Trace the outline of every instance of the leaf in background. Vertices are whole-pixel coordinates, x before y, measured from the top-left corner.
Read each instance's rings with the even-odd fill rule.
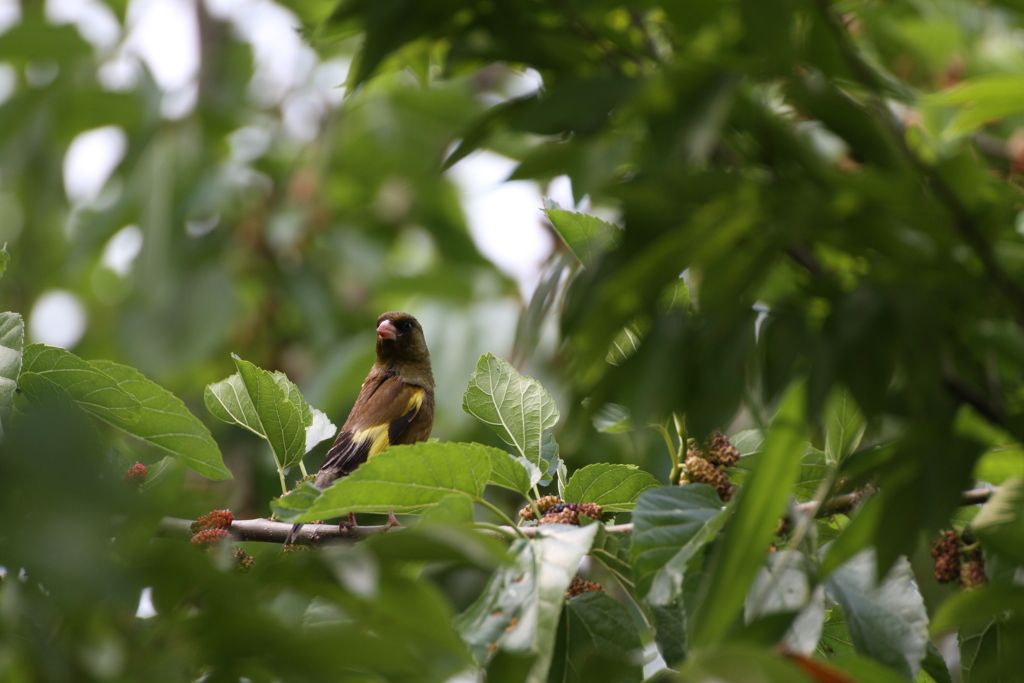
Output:
[[[487,353],[480,357],[463,398],[463,409],[489,426],[507,443],[515,447],[521,455],[543,470],[548,468],[542,456],[542,444],[544,432],[558,422],[559,414],[552,397],[537,380],[522,375],[508,362]]]
[[[596,679],[622,681],[639,683],[643,678],[642,661],[642,645],[636,625],[625,605],[604,592],[593,591],[576,596],[566,602],[558,630],[558,637],[547,683],[590,683]]]
[[[205,477],[215,480],[231,479],[232,475],[223,462],[219,448],[205,425],[191,413],[181,400],[144,376],[133,368],[105,360],[95,360],[90,364],[113,379],[118,387],[140,402],[139,419],[123,429],[134,436],[176,457],[184,464]]]
[[[607,403],[595,413],[592,419],[595,429],[601,432],[608,433],[623,433],[631,431],[634,429],[628,410],[623,406],[613,403]]]
[[[6,247],[6,241],[1,249],[0,247],[0,279],[4,275],[9,264],[10,260],[10,255]]]
[[[713,487],[701,484],[691,484],[686,486],[664,487],[646,492],[640,498],[633,512],[634,527],[630,549],[638,596],[645,596],[651,605],[668,605],[681,594],[688,561],[712,539],[725,521],[724,506]]]
[[[0,313],[0,435],[3,435],[3,426],[10,414],[12,409],[14,396],[17,388],[17,381],[22,369],[22,354],[24,339],[24,323],[20,314],[9,312]],[[7,260],[0,259],[5,267]],[[5,249],[0,255],[6,255]]]
[[[946,130],[946,134],[952,136],[969,133],[992,121],[1016,114],[1024,110],[1024,78],[1014,74],[1001,74],[980,76],[963,80],[953,87],[925,98],[926,107],[930,108],[963,105]]]
[[[1024,586],[990,583],[968,591],[958,593],[945,600],[935,613],[929,627],[931,632],[936,635],[955,628],[982,625],[1010,610],[1019,615],[1024,615]]]
[[[803,419],[805,390],[801,384],[794,384],[788,389],[765,440],[758,464],[740,493],[722,542],[709,564],[703,595],[693,614],[690,625],[695,646],[715,643],[724,638],[730,626],[742,607],[747,592],[759,569],[798,476],[805,442]]]
[[[875,583],[876,563],[874,550],[869,549],[859,554],[832,573],[824,583],[829,593],[843,608],[852,641],[857,651],[891,668],[905,677],[913,679],[920,669],[920,663],[925,656],[928,639],[928,619],[923,600],[915,585],[913,571],[905,558],[899,558],[881,583]]]
[[[613,365],[620,365],[635,354],[640,345],[644,335],[644,326],[637,324],[631,324],[622,329],[617,335],[607,353],[606,361]]]
[[[499,538],[479,533],[471,529],[444,524],[420,524],[384,534],[376,534],[360,543],[384,561],[401,563],[414,562],[442,562],[485,569],[493,569],[511,562],[506,543]]]
[[[607,222],[595,216],[554,208],[546,208],[545,213],[559,235],[582,265],[586,267],[591,265],[605,252],[615,246],[616,237],[620,229],[615,225]]]
[[[659,487],[659,483],[653,476],[633,465],[598,463],[581,468],[573,474],[564,490],[563,500],[572,503],[590,502],[602,505],[605,512],[622,512],[632,510],[638,497],[644,492]]]
[[[361,465],[351,474],[336,481],[313,501],[308,501],[309,489],[302,487],[271,503],[278,517],[288,522],[306,522],[339,516],[352,512],[367,512],[382,513],[392,510],[397,513],[417,512],[438,504],[447,496],[455,494],[478,499],[490,477],[492,449],[479,444],[428,441],[410,445],[392,446]]]
[[[493,576],[479,598],[456,619],[456,626],[479,664],[484,665],[496,650],[532,654],[537,656],[527,681],[535,683],[546,680],[555,644],[557,628],[566,592],[576,574],[579,561],[590,550],[599,524],[582,527],[567,525],[545,525],[533,539],[519,539],[512,544],[510,551],[516,558],[515,565],[499,569]]]
[[[36,373],[64,389],[79,406],[91,414],[117,427],[127,431],[139,418],[140,404],[136,399],[120,388],[114,379],[88,362],[62,348],[52,347],[41,344],[31,344],[24,349],[22,372]]]
[[[1014,477],[1005,481],[981,509],[972,522],[972,531],[985,546],[1019,563],[1024,563],[1024,478]]]
[[[542,473],[538,467],[521,456],[513,456],[503,450],[487,447],[491,455],[491,474],[488,483],[515,491],[526,496],[532,487],[540,481]]]
[[[826,460],[830,465],[837,466],[843,459],[857,448],[864,433],[866,424],[863,416],[852,397],[845,388],[837,387],[833,392],[825,408],[825,452]]]
[[[814,651],[821,638],[825,619],[824,610],[824,588],[812,586],[808,574],[807,558],[803,553],[793,550],[781,550],[769,554],[764,565],[760,568],[747,597],[744,613],[744,621],[748,624],[761,617],[784,612],[799,612],[786,632],[783,643],[788,651],[809,655]]]

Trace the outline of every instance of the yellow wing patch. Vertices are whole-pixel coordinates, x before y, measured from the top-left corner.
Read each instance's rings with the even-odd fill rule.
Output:
[[[367,458],[378,454],[387,448],[390,444],[389,431],[391,424],[381,424],[355,432],[352,437],[353,443],[361,443],[370,442]],[[402,412],[402,418],[411,413],[413,414],[407,419],[411,420],[418,412],[423,403],[424,392],[421,388],[415,387],[405,408]]]

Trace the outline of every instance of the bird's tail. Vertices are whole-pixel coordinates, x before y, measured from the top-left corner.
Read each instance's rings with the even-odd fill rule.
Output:
[[[284,545],[292,545],[297,542],[300,531],[304,525],[300,523],[301,524],[294,524],[291,530],[285,538]]]

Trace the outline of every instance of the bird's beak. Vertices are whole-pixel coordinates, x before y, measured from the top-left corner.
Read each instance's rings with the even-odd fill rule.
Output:
[[[397,338],[397,329],[393,323],[389,320],[385,320],[377,328],[378,339],[383,340],[388,339],[393,340]]]

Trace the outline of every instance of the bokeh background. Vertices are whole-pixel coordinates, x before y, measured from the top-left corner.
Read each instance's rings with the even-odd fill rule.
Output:
[[[233,372],[230,353],[290,376],[310,402],[341,424],[373,359],[373,325],[378,313],[399,308],[418,315],[427,333],[439,386],[434,436],[442,439],[495,441],[461,409],[461,397],[478,356],[489,351],[511,360],[565,401],[558,377],[558,326],[545,317],[526,344],[516,334],[519,319],[553,257],[557,240],[542,214],[546,199],[568,209],[577,206],[569,179],[506,181],[517,164],[493,151],[478,151],[440,175],[437,167],[475,116],[498,102],[535,92],[543,83],[534,70],[492,66],[425,90],[431,74],[398,68],[351,93],[345,84],[359,40],[345,34],[311,47],[297,14],[269,0],[132,0],[128,3],[70,0],[21,3],[5,0],[0,5],[0,236],[13,258],[0,290],[6,309],[24,313],[29,340],[65,347],[86,359],[107,358],[131,365],[176,394],[212,426],[235,482],[192,482],[211,491],[198,506],[217,499],[243,516],[266,515],[266,502],[278,490],[269,451],[249,434],[211,421],[202,404],[203,387]],[[606,436],[612,456],[588,449],[586,461],[620,459],[631,438]],[[615,219],[615,210],[581,197],[579,207]],[[327,444],[306,457],[314,470]]]

